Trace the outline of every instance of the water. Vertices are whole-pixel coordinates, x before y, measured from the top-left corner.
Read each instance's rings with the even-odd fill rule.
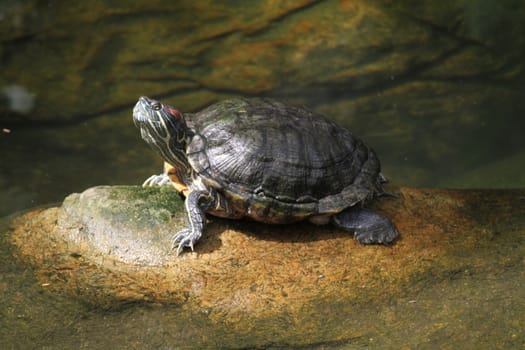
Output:
[[[0,215],[62,199],[67,194],[97,184],[137,184],[150,174],[158,172],[160,162],[143,144],[131,122],[131,109],[137,98],[142,94],[158,97],[184,111],[194,111],[220,99],[232,96],[270,96],[305,105],[324,113],[355,132],[376,149],[388,178],[396,185],[443,187],[512,188],[524,186],[525,142],[522,136],[524,104],[523,38],[497,34],[503,31],[513,33],[523,29],[523,9],[512,2],[496,5],[485,2],[479,7],[468,1],[464,6],[422,7],[422,18],[414,18],[406,5],[391,6],[378,2],[367,6],[327,1],[316,4],[242,7],[244,15],[236,16],[242,3],[233,2],[220,6],[211,3],[159,5],[137,3],[133,8],[114,2],[65,6],[43,2],[33,8],[8,0],[0,18],[3,27],[1,109]],[[458,17],[456,27],[447,27],[446,14]]]
[[[243,0],[217,3],[211,1],[162,3],[153,1],[128,3],[87,1],[70,6],[48,1],[26,1],[4,0],[0,14],[0,217],[28,208],[61,201],[67,194],[102,184],[138,184],[161,169],[161,160],[149,150],[131,121],[131,109],[140,94],[159,98],[184,111],[194,111],[220,99],[235,96],[268,96],[307,106],[321,112],[354,131],[378,152],[385,173],[393,185],[468,188],[521,188],[525,186],[525,119],[525,69],[523,64],[525,8],[519,1],[446,1],[438,5],[380,1],[365,3],[345,1],[262,2],[248,6]],[[119,328],[123,338],[101,339],[107,328],[118,328],[124,318],[143,314],[153,325],[162,312],[141,308],[106,314],[69,300],[59,300],[35,287],[30,271],[11,260],[9,249],[2,247],[2,304],[9,332],[0,333],[13,344],[20,340],[21,347],[44,346],[68,348],[80,343],[84,348],[112,346],[116,341],[123,342],[128,329]],[[511,270],[508,277],[496,277],[486,302],[510,310],[507,300],[516,300],[523,287],[514,285],[521,275]],[[457,332],[437,315],[432,320],[424,319],[422,310],[415,311],[415,328],[436,327],[435,337],[419,343],[441,342]],[[376,307],[395,315],[414,305],[409,298]],[[499,326],[488,323],[481,327],[480,335],[490,345],[490,330]],[[373,337],[383,345],[396,335],[378,332]],[[458,315],[463,326],[479,308],[474,305],[467,314]],[[443,310],[454,310],[453,300],[431,306]],[[481,288],[484,282],[466,278],[465,283]],[[438,297],[437,291],[423,291],[429,301]],[[60,322],[53,332],[45,326],[57,318]],[[105,319],[104,327],[94,325]]]

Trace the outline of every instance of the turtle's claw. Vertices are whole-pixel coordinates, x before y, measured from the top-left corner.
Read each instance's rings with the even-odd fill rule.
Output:
[[[351,208],[334,216],[333,220],[336,225],[340,227],[354,232],[354,238],[362,244],[378,244],[389,245],[397,238],[399,234],[396,228],[389,218],[385,216],[365,208]]]
[[[194,232],[189,229],[183,229],[174,236],[172,240],[172,250],[177,246],[176,255],[177,256],[182,252],[183,248],[188,247],[194,252],[194,244],[200,237],[199,233]]]
[[[142,185],[142,187],[161,186],[167,185],[171,185],[171,181],[166,173],[163,173],[159,175],[153,175],[146,179]]]

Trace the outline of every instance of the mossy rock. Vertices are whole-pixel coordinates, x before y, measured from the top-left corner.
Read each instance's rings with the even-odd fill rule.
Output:
[[[72,194],[65,199],[58,213],[58,224],[65,239],[86,245],[90,248],[95,256],[101,255],[114,258],[124,262],[147,265],[160,265],[171,254],[171,237],[185,224],[181,215],[174,217],[174,213],[180,213],[183,207],[183,203],[172,187],[150,188],[145,188],[133,186],[101,186],[88,189],[80,194]]]

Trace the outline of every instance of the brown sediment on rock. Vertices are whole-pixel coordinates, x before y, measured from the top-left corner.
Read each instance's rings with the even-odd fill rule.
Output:
[[[256,317],[274,317],[285,312],[300,318],[306,305],[323,301],[331,304],[345,300],[359,304],[399,294],[423,279],[437,279],[466,265],[473,271],[492,268],[499,264],[523,264],[523,244],[506,249],[511,242],[523,242],[525,233],[525,191],[455,190],[399,188],[394,190],[398,197],[380,199],[371,207],[391,217],[402,237],[391,246],[363,246],[353,240],[351,234],[332,227],[317,227],[307,223],[277,226],[237,221],[215,220],[207,226],[205,236],[198,243],[193,253],[187,251],[178,257],[171,253],[161,264],[140,264],[126,263],[111,255],[101,251],[87,238],[75,240],[58,224],[62,208],[39,209],[20,216],[12,222],[12,238],[21,261],[32,265],[40,283],[52,292],[75,296],[102,307],[110,307],[113,303],[146,302],[181,305],[186,309],[210,312],[211,318],[234,320],[246,314]],[[478,250],[495,249],[492,259],[479,255]]]

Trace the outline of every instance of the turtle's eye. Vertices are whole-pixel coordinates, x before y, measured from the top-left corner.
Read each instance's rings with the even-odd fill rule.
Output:
[[[160,102],[156,101],[151,104],[151,108],[156,111],[158,111],[162,109],[162,104]]]

